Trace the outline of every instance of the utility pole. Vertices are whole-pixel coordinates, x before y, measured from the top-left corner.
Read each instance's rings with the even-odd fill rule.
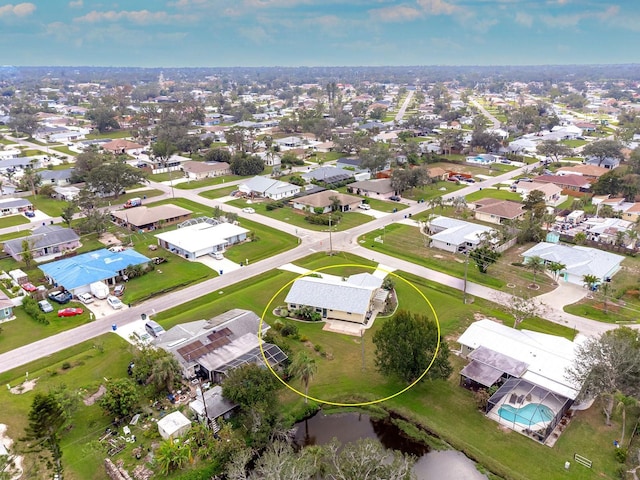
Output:
[[[464,275],[463,299],[463,303],[466,304],[467,302],[467,277],[469,261],[469,253],[468,251],[465,253],[466,257]]]
[[[333,255],[332,240],[332,216],[330,212],[329,217],[329,234],[330,250],[329,255],[331,256]]]

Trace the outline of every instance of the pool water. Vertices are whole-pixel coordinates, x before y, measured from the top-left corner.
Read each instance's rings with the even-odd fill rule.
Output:
[[[501,418],[510,422],[514,422],[528,427],[538,423],[545,423],[551,421],[555,416],[553,411],[545,405],[532,403],[520,408],[516,408],[510,405],[504,405],[498,409],[498,413]]]

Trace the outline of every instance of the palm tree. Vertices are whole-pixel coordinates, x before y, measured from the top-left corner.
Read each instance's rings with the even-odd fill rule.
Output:
[[[159,391],[164,388],[170,391],[172,390],[174,380],[180,376],[181,370],[177,360],[172,355],[166,354],[155,360],[152,365],[151,369],[151,373],[147,381],[149,383],[153,383]]]
[[[589,290],[593,290],[596,285],[600,282],[600,278],[592,274],[588,274],[583,276],[583,283]]]
[[[290,373],[296,376],[299,376],[305,388],[305,404],[308,403],[308,390],[309,384],[317,371],[317,366],[315,361],[316,360],[308,356],[306,352],[300,351],[294,358],[290,367]]]
[[[545,267],[545,261],[542,257],[538,256],[533,256],[528,258],[525,264],[526,268],[532,271],[533,275],[533,285],[536,285],[536,276],[538,272],[544,271]]]
[[[566,265],[560,262],[554,262],[556,261],[552,262],[547,263],[547,269],[552,272],[554,280],[554,281],[558,282],[560,272],[566,268]]]

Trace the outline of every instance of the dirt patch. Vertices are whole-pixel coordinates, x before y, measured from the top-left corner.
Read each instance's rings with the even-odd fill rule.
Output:
[[[23,457],[16,455],[11,459],[14,467],[6,472],[10,474],[8,478],[11,480],[16,480],[21,478],[23,473]],[[7,436],[7,425],[3,424],[0,424],[0,444],[5,445],[3,446],[9,451],[14,440]]]
[[[100,385],[98,391],[83,400],[83,402],[86,406],[90,406],[92,405],[100,398],[106,393],[106,388],[104,385]]]
[[[608,302],[606,308],[606,312],[609,313],[615,313],[619,312],[621,306],[611,303]],[[605,307],[603,302],[601,302],[593,304],[593,308],[594,308],[598,310],[605,311]]]
[[[35,388],[38,378],[31,380],[26,380],[22,383],[10,389],[11,394],[21,394],[32,390]]]
[[[120,245],[122,242],[113,234],[108,232],[104,232],[99,238],[99,242],[107,246]]]

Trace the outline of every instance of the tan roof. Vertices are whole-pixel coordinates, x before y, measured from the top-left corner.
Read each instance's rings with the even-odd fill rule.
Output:
[[[580,175],[594,177],[598,178],[611,170],[595,165],[577,165],[579,166],[565,167],[559,168],[557,172],[572,173],[578,174]]]
[[[517,202],[510,201],[506,200],[492,199],[490,200],[497,200],[497,202],[489,202],[482,206],[476,208],[476,212],[494,215],[502,218],[511,219],[516,218],[524,213],[523,205]]]
[[[182,166],[185,171],[195,173],[203,173],[222,170],[228,170],[230,166],[227,162],[206,163],[197,161],[186,161]]]
[[[114,150],[119,150],[119,151],[123,150],[142,149],[143,147],[142,145],[123,139],[115,139],[102,145],[102,149],[111,151]]]
[[[542,191],[546,195],[551,195],[559,193],[562,191],[562,188],[555,184],[551,183],[541,183],[535,182],[525,183],[521,182],[518,187],[523,190],[529,192],[536,190]]]
[[[181,207],[170,204],[151,207],[141,206],[112,212],[113,216],[125,221],[130,224],[136,226],[141,226],[151,224],[163,220],[167,220],[191,214],[191,211]]]
[[[629,208],[624,212],[626,213],[633,213],[640,212],[640,203],[634,203],[634,205]]]
[[[349,205],[363,202],[361,198],[330,190],[326,190],[321,192],[316,193],[296,199],[295,202],[304,205],[314,207],[325,207],[331,205],[332,201],[331,197],[336,197],[340,200],[340,205]]]
[[[448,172],[442,168],[438,167],[432,167],[434,168],[429,168],[427,169],[429,177],[432,178],[444,176]]]

